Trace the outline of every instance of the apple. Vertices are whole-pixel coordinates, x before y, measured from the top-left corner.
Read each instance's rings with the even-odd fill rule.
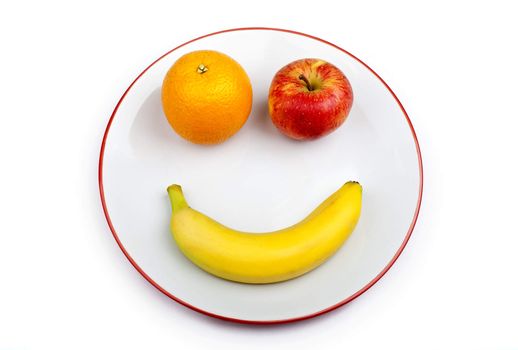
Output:
[[[328,134],[337,129],[346,119],[353,103],[353,94],[351,86],[347,78],[339,68],[321,59],[308,58],[294,61],[280,69],[275,75],[270,85],[268,103],[270,117],[275,126],[284,134],[294,139],[301,140],[315,139]]]

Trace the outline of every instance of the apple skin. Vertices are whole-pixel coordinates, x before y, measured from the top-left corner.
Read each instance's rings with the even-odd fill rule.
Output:
[[[350,83],[342,71],[332,64],[320,59],[308,58],[294,61],[280,69],[275,75],[270,85],[268,103],[270,117],[275,126],[285,135],[296,140],[309,140],[318,138],[328,134],[335,130],[344,123],[352,106],[353,100],[353,93]]]

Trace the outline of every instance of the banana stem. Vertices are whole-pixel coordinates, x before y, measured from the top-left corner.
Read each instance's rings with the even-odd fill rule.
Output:
[[[183,194],[183,192],[181,186],[175,184],[170,186],[167,189],[172,208],[173,213],[174,213],[184,208],[188,207],[188,205]]]

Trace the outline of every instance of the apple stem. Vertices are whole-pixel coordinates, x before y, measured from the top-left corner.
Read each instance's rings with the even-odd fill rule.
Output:
[[[304,81],[306,85],[308,90],[311,91],[315,90],[313,88],[313,87],[308,80],[303,74],[300,74],[299,77],[299,79]]]

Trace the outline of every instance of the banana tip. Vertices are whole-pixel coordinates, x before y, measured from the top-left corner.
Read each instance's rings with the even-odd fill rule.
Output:
[[[344,185],[351,184],[355,184],[359,186],[361,191],[363,189],[361,184],[357,181],[349,181]]]

